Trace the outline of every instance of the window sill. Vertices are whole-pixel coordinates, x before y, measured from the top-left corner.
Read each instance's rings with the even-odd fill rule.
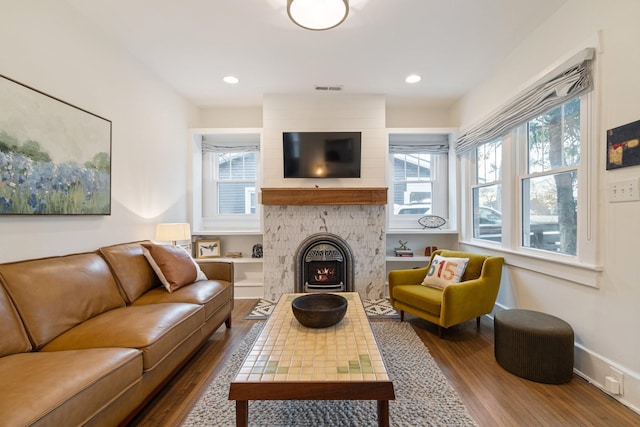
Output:
[[[552,277],[562,279],[582,285],[598,289],[602,271],[602,266],[577,262],[568,259],[552,258],[547,255],[541,254],[539,255],[521,252],[490,245],[484,245],[474,241],[459,241],[460,246],[469,246],[481,249],[480,253],[491,254],[499,254],[505,258],[505,265],[532,271]]]

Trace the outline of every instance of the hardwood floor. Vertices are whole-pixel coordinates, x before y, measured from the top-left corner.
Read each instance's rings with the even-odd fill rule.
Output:
[[[437,327],[425,321],[407,315],[406,319],[410,322],[466,405],[470,413],[480,426],[564,426],[624,427],[640,425],[640,416],[576,375],[569,383],[560,385],[547,385],[526,380],[511,374],[500,367],[495,360],[493,352],[493,327],[491,319],[483,317],[480,330],[476,329],[475,320],[449,329],[443,339],[438,338]],[[223,326],[213,335],[192,360],[129,425],[133,426],[179,426],[208,384],[239,345],[255,321],[243,319],[258,300],[236,300],[232,318],[232,328],[228,330]],[[379,321],[398,321],[394,320],[374,320]]]

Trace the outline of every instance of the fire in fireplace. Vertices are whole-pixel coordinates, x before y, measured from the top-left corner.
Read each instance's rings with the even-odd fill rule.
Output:
[[[320,233],[309,237],[301,244],[296,254],[296,292],[340,292],[351,291],[353,287],[352,253],[348,244],[338,236],[326,233]]]

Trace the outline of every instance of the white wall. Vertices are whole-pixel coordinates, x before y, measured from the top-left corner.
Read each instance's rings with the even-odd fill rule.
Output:
[[[557,13],[540,27],[514,51],[485,83],[463,98],[454,109],[462,130],[478,121],[521,90],[525,83],[532,80],[551,65],[584,47],[601,44],[596,63],[597,86],[595,94],[600,104],[595,120],[599,132],[593,142],[598,146],[597,193],[600,222],[598,230],[601,263],[603,269],[598,290],[531,271],[507,267],[498,303],[504,306],[534,309],[561,317],[573,326],[576,338],[576,369],[599,385],[603,384],[609,366],[616,366],[625,373],[624,395],[617,398],[633,408],[640,408],[640,335],[635,331],[640,319],[640,284],[637,274],[640,202],[609,204],[605,192],[609,182],[640,176],[640,166],[611,171],[605,171],[606,130],[640,119],[640,49],[637,44],[640,39],[640,3],[636,0],[569,0]]]
[[[163,221],[183,221],[187,219],[187,129],[196,125],[199,119],[197,110],[122,50],[100,35],[96,28],[63,2],[53,2],[46,0],[2,0],[0,19],[0,73],[112,121],[112,214],[108,216],[70,216],[64,217],[0,216],[0,262],[90,250],[108,244],[154,237],[155,223]]]
[[[307,96],[297,95],[264,95],[263,115],[262,172],[262,187],[312,187],[316,185],[323,187],[386,187],[386,179],[384,171],[386,170],[387,146],[385,127],[385,112],[384,97],[379,95],[360,95],[320,94]],[[362,162],[361,178],[312,180],[312,179],[283,179],[282,131],[327,131],[362,131]]]

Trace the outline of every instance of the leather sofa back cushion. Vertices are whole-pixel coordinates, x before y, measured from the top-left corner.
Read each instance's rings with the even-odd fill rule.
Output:
[[[39,349],[53,339],[82,322],[97,315],[125,304],[107,264],[97,253],[85,253],[4,264],[0,264],[0,276],[22,319],[28,334],[35,349]]]
[[[32,348],[20,319],[13,305],[9,299],[4,289],[0,288],[0,358],[7,355],[31,351]]]
[[[141,243],[151,243],[148,241],[144,241],[116,245],[100,248],[100,252],[110,266],[115,277],[129,305],[150,289],[160,286],[161,284],[158,278],[143,254]]]

